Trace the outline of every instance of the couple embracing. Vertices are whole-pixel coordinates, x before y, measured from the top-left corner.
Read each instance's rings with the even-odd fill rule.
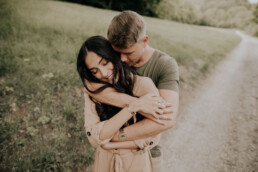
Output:
[[[96,152],[93,172],[143,172],[162,171],[162,150],[166,149],[158,145],[161,133],[175,125],[179,101],[179,77],[178,66],[175,60],[166,54],[149,46],[145,22],[142,16],[132,11],[124,11],[114,17],[109,26],[107,35],[108,39],[101,36],[94,36],[87,39],[83,44],[79,52],[77,60],[77,69],[84,87],[85,105],[85,125],[87,137],[92,146],[97,147]]]

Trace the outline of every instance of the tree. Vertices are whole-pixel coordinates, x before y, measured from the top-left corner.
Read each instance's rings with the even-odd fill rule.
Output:
[[[254,17],[253,21],[258,24],[258,4],[257,4],[254,11],[253,12]]]
[[[157,5],[159,4],[161,0],[122,0],[124,1],[118,0],[60,0],[63,1],[74,2],[82,4],[89,5],[100,8],[109,9],[120,11],[127,10],[132,10],[139,13],[139,14],[153,17],[157,17],[156,10]]]

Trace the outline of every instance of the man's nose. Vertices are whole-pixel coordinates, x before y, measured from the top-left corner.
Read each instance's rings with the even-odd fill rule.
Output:
[[[120,57],[121,61],[126,62],[127,60],[127,56],[126,55],[121,53]]]

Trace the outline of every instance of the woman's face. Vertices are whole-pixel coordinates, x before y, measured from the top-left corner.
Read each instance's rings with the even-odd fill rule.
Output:
[[[112,84],[113,76],[113,64],[105,59],[96,54],[95,52],[90,51],[86,53],[88,54],[87,55],[85,59],[85,63],[87,67],[96,78],[102,81],[107,82],[111,84]]]

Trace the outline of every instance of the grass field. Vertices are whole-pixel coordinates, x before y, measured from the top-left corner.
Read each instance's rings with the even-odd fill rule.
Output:
[[[83,125],[83,100],[82,85],[76,70],[76,57],[79,49],[84,40],[90,36],[97,35],[105,36],[108,25],[112,18],[118,12],[98,9],[90,7],[56,1],[38,0],[0,0],[0,86],[0,160],[0,171],[83,171],[93,162],[95,150],[88,144]],[[233,34],[215,31],[202,27],[188,25],[146,17],[150,45],[163,51],[176,58],[180,67],[182,85],[198,86],[199,78],[205,77],[206,73],[234,47],[239,43],[240,39]]]

